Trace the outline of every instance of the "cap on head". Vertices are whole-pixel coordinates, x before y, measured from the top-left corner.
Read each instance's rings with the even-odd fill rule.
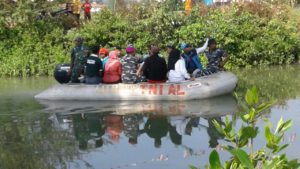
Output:
[[[190,47],[190,44],[185,43],[181,43],[180,48],[182,50],[183,50]]]
[[[99,50],[99,54],[101,54],[108,55],[109,53],[107,49],[106,48],[102,48]]]
[[[129,53],[134,53],[135,51],[135,49],[133,45],[131,44],[129,44],[126,49],[126,53],[131,54]]]

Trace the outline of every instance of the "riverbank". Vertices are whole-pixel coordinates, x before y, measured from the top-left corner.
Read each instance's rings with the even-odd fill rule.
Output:
[[[150,4],[145,8],[141,5],[132,6],[130,12],[121,11],[113,12],[108,9],[94,15],[92,21],[84,24],[79,29],[73,28],[66,33],[62,23],[67,18],[54,18],[36,19],[35,13],[17,13],[17,11],[12,11],[15,21],[14,25],[7,25],[5,18],[0,18],[0,50],[3,51],[0,55],[0,76],[12,77],[41,76],[52,76],[54,67],[60,63],[69,62],[73,39],[79,35],[85,38],[85,45],[90,46],[105,46],[109,48],[116,46],[120,46],[124,49],[128,43],[133,43],[137,49],[138,53],[143,54],[147,52],[147,47],[149,44],[156,43],[163,49],[166,44],[172,43],[177,46],[180,42],[187,42],[197,47],[202,45],[208,34],[217,40],[219,47],[224,48],[231,56],[227,69],[242,67],[262,65],[279,65],[290,64],[298,61],[300,53],[299,20],[290,18],[292,11],[290,8],[282,5],[264,5],[252,3],[246,3],[242,4],[233,4],[228,6],[208,8],[204,7],[195,7],[191,15],[187,16],[180,12],[174,11],[167,5]],[[205,64],[205,56],[200,56]],[[32,7],[22,6],[24,9]]]

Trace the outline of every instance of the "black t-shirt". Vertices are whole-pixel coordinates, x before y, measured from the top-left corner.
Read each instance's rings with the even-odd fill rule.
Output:
[[[167,69],[167,65],[165,59],[156,55],[158,56],[151,56],[147,58],[146,59],[143,66],[143,70],[144,74],[148,80],[158,80],[156,81],[166,80]]]
[[[102,62],[96,55],[92,55],[88,57],[86,61],[86,70],[85,75],[89,77],[99,76],[99,71],[102,71],[103,70],[102,66]]]

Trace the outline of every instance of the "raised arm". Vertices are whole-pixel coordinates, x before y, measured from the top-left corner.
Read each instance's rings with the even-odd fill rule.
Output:
[[[208,46],[208,40],[210,39],[207,38],[205,43],[202,47],[198,48],[196,48],[197,54],[202,53],[203,53]]]

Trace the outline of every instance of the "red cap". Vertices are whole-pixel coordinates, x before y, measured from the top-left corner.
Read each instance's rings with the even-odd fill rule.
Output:
[[[109,52],[108,51],[106,48],[102,48],[99,50],[99,54],[103,54],[108,55]]]

